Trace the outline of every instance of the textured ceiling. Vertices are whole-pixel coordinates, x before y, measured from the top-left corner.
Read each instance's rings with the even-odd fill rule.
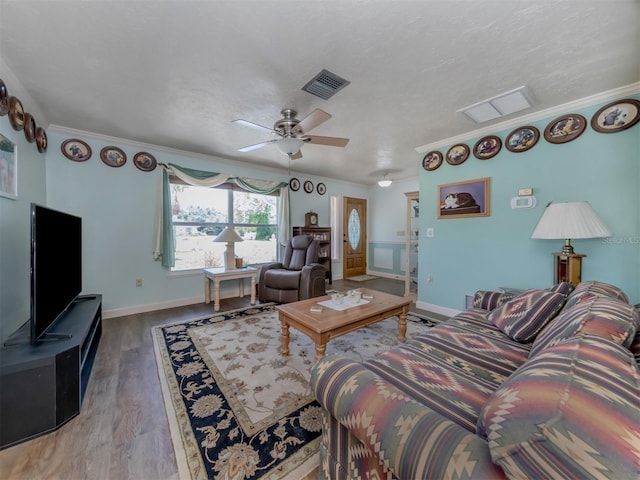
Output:
[[[50,124],[235,160],[372,185],[386,170],[395,180],[415,176],[420,160],[413,148],[474,130],[479,127],[455,110],[525,84],[533,96],[535,106],[522,114],[541,110],[640,81],[640,4],[637,0],[439,1],[370,0],[310,1],[303,0],[225,1],[0,0],[0,57],[20,81]],[[300,119],[317,107],[334,116],[311,132],[316,135],[351,138],[346,148],[305,144],[302,158],[291,162],[272,145],[245,154],[236,149],[270,139],[270,135],[231,123],[237,117],[271,127],[284,107],[298,110]],[[323,67],[352,82],[328,101],[300,90]]]

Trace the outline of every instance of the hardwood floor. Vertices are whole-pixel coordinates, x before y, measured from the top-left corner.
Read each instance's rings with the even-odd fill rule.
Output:
[[[4,450],[0,452],[0,478],[16,480],[55,479],[65,480],[88,479],[179,479],[160,387],[150,331],[151,327],[215,313],[212,304],[202,304],[104,320],[102,337],[80,414],[57,431]],[[366,282],[336,281],[327,288],[341,291],[364,286],[398,295],[404,294],[404,282],[380,278]],[[242,298],[222,299],[221,312],[249,306],[249,296]]]

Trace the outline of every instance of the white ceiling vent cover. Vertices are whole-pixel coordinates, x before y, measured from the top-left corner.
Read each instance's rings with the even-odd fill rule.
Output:
[[[530,95],[525,86],[522,86],[494,97],[458,110],[455,112],[464,114],[476,123],[480,123],[511,114],[531,107]]]
[[[343,88],[350,84],[350,82],[327,70],[325,68],[303,87],[302,90],[326,100],[330,98]]]

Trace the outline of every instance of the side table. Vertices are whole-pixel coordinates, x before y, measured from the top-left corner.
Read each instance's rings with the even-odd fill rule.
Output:
[[[251,303],[253,306],[256,302],[256,283],[257,269],[253,267],[245,267],[234,269],[226,269],[222,267],[203,269],[204,277],[205,303],[209,304],[211,301],[211,286],[213,283],[214,299],[214,310],[219,312],[220,306],[220,281],[237,279],[239,282],[239,296],[244,298],[244,278],[250,278],[251,282]]]

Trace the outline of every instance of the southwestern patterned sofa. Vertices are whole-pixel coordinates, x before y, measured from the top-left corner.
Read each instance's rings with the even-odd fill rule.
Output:
[[[361,364],[336,355],[325,357],[312,368],[311,386],[324,411],[320,464],[320,478],[343,479],[537,479],[581,478],[640,479],[640,352],[640,312],[617,287],[600,282],[581,282],[574,290],[567,282],[545,290],[529,290],[517,296],[496,292],[476,292],[473,307],[436,326],[427,333]]]

